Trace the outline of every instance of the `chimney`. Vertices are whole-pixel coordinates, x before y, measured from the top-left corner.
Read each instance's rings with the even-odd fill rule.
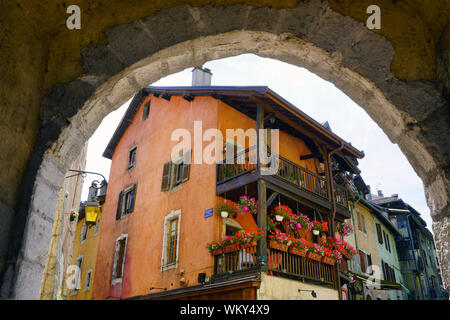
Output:
[[[392,194],[391,197],[397,199],[398,199],[398,194]]]
[[[382,194],[382,190],[377,190],[378,194],[378,196],[382,198],[383,196],[384,198],[383,192]]]
[[[212,73],[210,69],[204,68],[201,66],[197,67],[195,67],[192,71],[192,86],[211,86],[211,79]]]

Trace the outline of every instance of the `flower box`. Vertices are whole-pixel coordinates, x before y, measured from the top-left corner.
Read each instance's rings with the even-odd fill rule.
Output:
[[[347,260],[351,260],[352,259],[352,255],[346,251],[344,249],[341,253]]]
[[[289,253],[300,256],[306,256],[306,252],[307,253],[305,249],[299,249],[295,247],[289,247]]]
[[[307,252],[307,253],[306,257],[313,260],[320,262],[321,262],[322,258],[322,256],[320,254],[311,252]]]
[[[219,249],[213,250],[211,253],[211,255],[216,256],[214,255],[219,255],[223,253],[223,251],[220,247]]]
[[[241,250],[240,249],[240,245],[238,244],[234,244],[226,246],[223,248],[223,252],[226,253],[237,251]]]
[[[271,240],[270,242],[269,240],[269,247],[277,250],[287,252],[288,248],[288,246],[284,244],[281,244],[275,241]]]
[[[247,242],[243,244],[242,243],[242,248],[246,248],[255,247],[257,246],[257,242],[255,241],[250,241],[252,242]]]
[[[328,257],[324,256],[323,258],[322,256],[322,261],[320,261],[326,264],[333,265],[335,264],[335,259]]]

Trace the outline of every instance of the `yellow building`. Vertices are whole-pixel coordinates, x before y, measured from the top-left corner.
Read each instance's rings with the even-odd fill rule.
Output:
[[[104,205],[105,194],[102,191],[102,195],[98,196],[102,209],[97,220],[97,224],[93,226],[89,226],[86,224],[85,213],[85,202],[81,205],[77,223],[73,246],[72,265],[68,271],[67,270],[65,285],[68,292],[67,296],[69,300],[91,300],[92,288],[94,277],[98,245],[99,236],[101,225],[101,221]]]
[[[352,212],[352,223],[354,227],[354,234],[345,240],[354,247],[358,252],[349,263],[349,270],[367,277],[372,280],[383,279],[382,270],[380,267],[380,260],[378,255],[377,242],[377,233],[374,226],[373,217],[370,206],[366,205],[364,200],[362,199],[351,204]],[[372,289],[368,284],[363,284],[363,300],[376,300],[385,299],[384,291]]]

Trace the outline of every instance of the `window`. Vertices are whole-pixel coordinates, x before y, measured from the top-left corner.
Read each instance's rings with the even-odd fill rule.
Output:
[[[378,239],[379,244],[383,244],[383,239],[381,229],[381,225],[377,223],[376,222],[376,227]]]
[[[127,241],[127,235],[121,235],[116,241],[115,252],[113,268],[112,277],[112,283],[113,285],[119,282],[121,282],[123,274],[124,264],[125,260],[125,256]]]
[[[390,253],[391,251],[390,244],[389,235],[383,231],[384,236],[385,240],[385,245],[386,251],[387,249]]]
[[[99,216],[97,222],[95,226],[93,235],[96,236],[98,235],[99,230],[100,226],[101,216]]]
[[[142,121],[146,120],[148,118],[150,109],[150,101],[149,101],[144,105],[143,112]]]
[[[367,253],[361,250],[359,250],[360,259],[361,267],[361,271],[364,273],[371,275],[373,275],[374,271],[372,268],[372,264],[371,255],[370,253]],[[370,270],[369,268],[370,266]]]
[[[85,287],[85,291],[89,291],[91,286],[92,278],[92,269],[89,269],[87,272],[86,276]]]
[[[162,182],[161,187],[161,191],[165,191],[174,189],[177,186],[181,185],[189,179],[190,171],[191,150],[189,150],[184,152],[180,152],[177,158],[164,164],[163,169]]]
[[[83,255],[80,255],[77,259],[76,261],[74,270],[75,270],[74,276],[72,278],[72,286],[71,295],[75,295],[77,294],[79,289],[80,289],[80,281],[82,268],[83,260]]]
[[[162,271],[176,267],[178,259],[179,238],[179,234],[181,215],[181,210],[176,210],[178,211],[173,211],[165,217],[164,228],[163,250],[162,257]]]
[[[134,184],[121,191],[119,195],[117,210],[116,215],[116,220],[117,220],[129,214],[134,211],[134,206],[136,195],[137,184]]]
[[[88,227],[86,223],[84,221],[81,231],[81,244],[82,244],[86,241],[88,233]]]
[[[137,147],[133,147],[129,152],[128,161],[128,169],[131,169],[136,166],[135,165],[136,161]]]
[[[357,211],[358,227],[359,230],[365,233],[366,233],[365,218],[363,214],[361,212]]]

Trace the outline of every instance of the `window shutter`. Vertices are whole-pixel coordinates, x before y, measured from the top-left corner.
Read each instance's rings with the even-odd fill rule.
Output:
[[[137,184],[135,184],[133,185],[132,194],[132,200],[130,208],[130,213],[134,211],[134,205],[136,197],[136,194]]]
[[[123,191],[121,191],[118,198],[118,202],[116,216],[116,220],[120,219],[122,211],[122,207],[123,203],[122,199],[123,197]]]
[[[361,215],[359,211],[357,213],[357,217],[358,229],[362,231],[364,230],[362,230]]]
[[[361,271],[364,273],[366,272],[365,255],[361,250],[359,250],[360,260],[361,267]]]
[[[371,271],[370,274],[373,275],[374,273],[374,271],[372,265],[371,254],[367,254],[366,257],[367,255],[367,267],[371,266],[369,267],[371,267]]]
[[[383,239],[382,235],[381,226],[380,224],[376,223],[376,227],[378,238],[378,242],[381,244],[383,244]]]
[[[182,170],[182,182],[188,181],[190,173],[191,153],[191,150],[189,150],[184,153],[183,167]]]
[[[165,163],[163,169],[162,182],[161,187],[161,191],[166,191],[169,189],[170,173],[171,173],[172,161],[168,161],[170,162]]]

